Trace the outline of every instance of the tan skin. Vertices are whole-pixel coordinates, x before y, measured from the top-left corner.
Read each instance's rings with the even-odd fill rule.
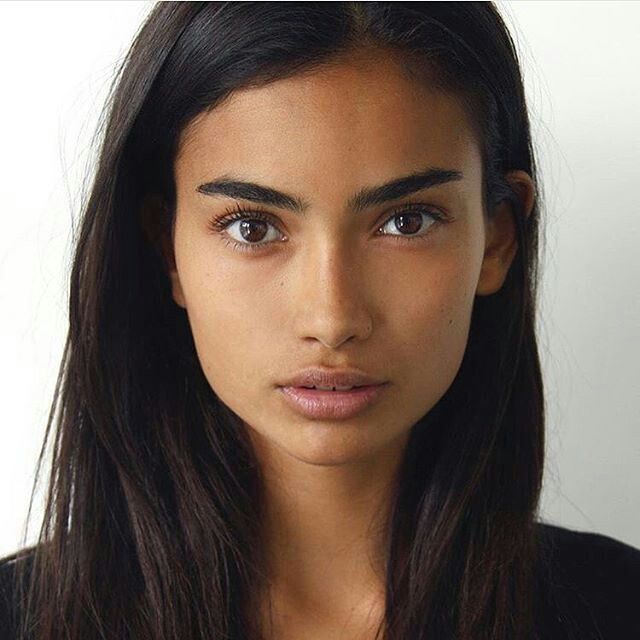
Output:
[[[175,302],[186,310],[203,371],[217,396],[245,421],[266,476],[267,514],[264,531],[275,612],[273,638],[327,640],[347,637],[370,639],[384,612],[384,557],[381,531],[398,465],[412,426],[436,404],[454,380],[466,347],[474,298],[499,291],[517,249],[511,209],[504,202],[490,222],[481,205],[481,153],[468,121],[455,99],[413,83],[390,57],[353,57],[340,65],[234,94],[231,99],[193,122],[182,137],[175,168],[177,207],[174,234],[160,237]],[[342,421],[315,421],[302,417],[284,403],[276,385],[301,368],[317,364],[358,367],[390,382],[380,401],[355,418]],[[239,201],[250,209],[268,212],[274,223],[253,227],[248,241],[235,221],[225,232],[237,242],[264,244],[254,253],[239,251],[223,243],[224,233],[208,230],[209,220],[237,202],[229,197],[201,194],[195,187],[228,173],[298,196],[311,204],[305,217],[282,208]],[[463,179],[442,184],[356,214],[346,206],[352,193],[431,166],[462,171]],[[420,239],[404,240],[393,213],[408,203],[421,203],[425,209],[410,220]],[[522,199],[527,216],[534,205],[534,183],[524,171],[507,174]],[[142,222],[154,242],[157,211],[147,205]],[[433,210],[446,212],[450,222],[438,225],[428,213]],[[264,602],[258,617],[266,617]]]

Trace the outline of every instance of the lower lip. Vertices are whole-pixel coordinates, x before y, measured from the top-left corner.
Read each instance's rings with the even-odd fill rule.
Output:
[[[316,419],[347,419],[353,417],[372,404],[380,397],[388,383],[377,385],[372,385],[355,388],[347,391],[332,391],[312,389],[301,387],[279,387],[286,401],[297,411],[306,417]]]

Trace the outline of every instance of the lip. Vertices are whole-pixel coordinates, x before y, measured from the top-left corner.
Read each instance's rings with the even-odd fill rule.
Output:
[[[309,367],[298,372],[286,380],[281,382],[278,386],[285,387],[303,387],[320,386],[325,387],[348,386],[359,386],[357,387],[380,385],[387,381],[375,377],[357,369],[334,369],[322,367]]]
[[[315,419],[347,419],[355,416],[374,403],[379,399],[388,383],[362,386],[348,391],[333,391],[310,389],[293,386],[283,386],[279,387],[285,400],[292,408],[305,417]]]

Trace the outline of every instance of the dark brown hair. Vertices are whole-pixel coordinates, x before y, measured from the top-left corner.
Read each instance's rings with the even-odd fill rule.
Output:
[[[249,639],[257,636],[249,613],[257,585],[264,584],[259,529],[262,502],[260,470],[241,421],[214,393],[201,370],[184,309],[175,305],[161,258],[144,233],[139,214],[145,196],[158,193],[167,204],[166,228],[172,224],[175,204],[173,164],[181,132],[197,115],[218,105],[234,91],[321,69],[358,50],[377,50],[396,55],[413,78],[449,92],[462,101],[481,140],[485,214],[491,216],[498,202],[511,201],[519,248],[501,290],[475,299],[467,348],[455,381],[432,410],[412,428],[388,522],[385,636],[388,640],[533,638],[535,527],[544,464],[544,399],[534,324],[538,259],[539,196],[529,217],[505,178],[507,170],[521,169],[537,180],[527,109],[516,49],[494,4],[482,2],[160,2],[151,9],[117,74],[105,111],[98,160],[75,244],[69,296],[69,329],[38,468],[38,476],[48,442],[54,440],[44,521],[38,543],[19,553],[29,557],[21,632],[38,640],[147,639]]]

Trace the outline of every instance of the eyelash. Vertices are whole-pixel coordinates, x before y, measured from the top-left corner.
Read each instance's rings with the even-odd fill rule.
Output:
[[[270,215],[265,212],[245,207],[239,203],[232,207],[226,209],[224,213],[208,221],[208,230],[221,234],[225,243],[235,249],[248,252],[254,252],[264,249],[275,241],[263,243],[243,243],[230,238],[225,229],[233,223],[239,220],[260,220],[272,225],[276,226]],[[407,213],[423,213],[432,217],[435,221],[433,228],[449,221],[446,216],[424,205],[417,203],[410,203],[397,209],[380,225],[379,229],[385,226],[389,221],[398,216]],[[408,236],[385,234],[403,241],[410,241],[423,240],[431,234],[427,232],[427,234]]]

